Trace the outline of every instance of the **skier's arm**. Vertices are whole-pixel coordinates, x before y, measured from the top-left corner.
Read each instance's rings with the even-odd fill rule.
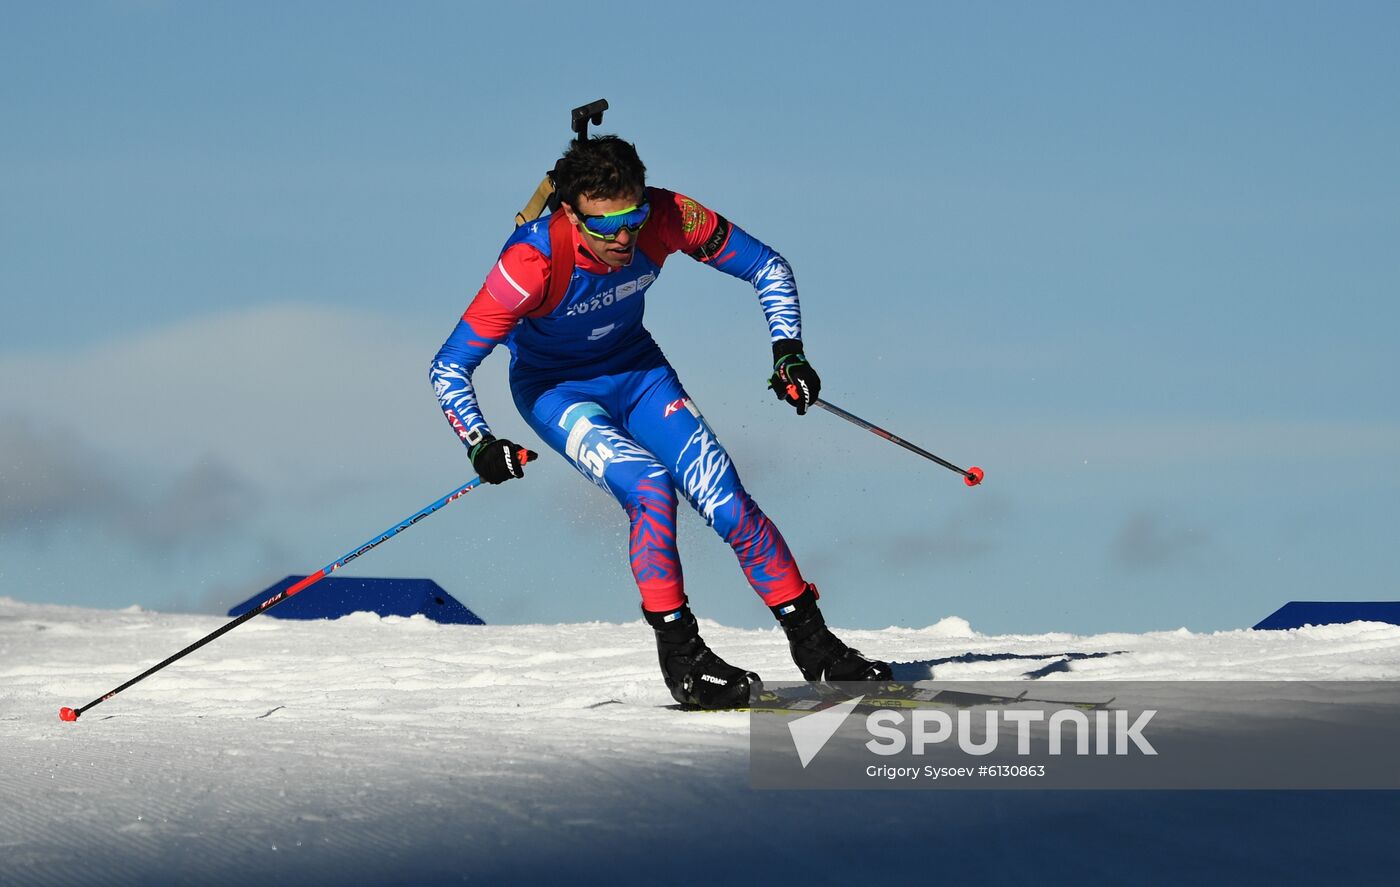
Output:
[[[469,448],[492,434],[480,410],[472,382],[472,374],[478,365],[500,340],[479,334],[466,319],[462,319],[436,355],[430,368],[430,379],[444,414],[460,439]]]
[[[430,379],[442,409],[454,431],[469,450],[493,436],[480,408],[471,380],[475,369],[497,344],[505,340],[517,321],[542,300],[547,288],[548,260],[529,244],[515,244],[504,252],[447,340],[436,355],[430,368]]]
[[[683,251],[696,260],[751,283],[757,293],[768,324],[774,359],[774,372],[769,384],[779,398],[794,406],[802,415],[820,394],[820,378],[805,357],[801,337],[801,320],[797,289],[791,268],[782,256],[717,213],[682,195],[655,189],[653,212],[657,212],[662,239],[669,251]]]
[[[654,188],[654,209],[662,226],[662,239],[669,251],[686,253],[698,261],[738,278],[748,281],[755,289],[766,318],[771,342],[801,339],[801,319],[797,288],[791,267],[781,255],[716,212],[683,195]]]

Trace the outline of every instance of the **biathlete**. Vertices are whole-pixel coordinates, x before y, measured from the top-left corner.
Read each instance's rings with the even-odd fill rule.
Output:
[[[774,348],[773,389],[802,415],[819,395],[820,379],[803,353],[798,295],[792,271],[782,256],[721,216],[684,195],[645,185],[645,167],[632,144],[610,134],[573,142],[552,171],[560,209],[515,231],[456,327],[431,364],[431,381],[447,419],[467,448],[481,480],[495,485],[520,476],[535,453],[492,435],[472,386],[472,372],[495,346],[504,342],[511,352],[510,385],[517,409],[540,438],[620,502],[630,522],[629,556],[646,620],[655,631],[662,674],[675,700],[690,707],[720,708],[746,705],[762,686],[757,675],[725,663],[701,638],[685,592],[676,543],[677,490],[733,550],[749,582],[784,628],[794,660],[806,680],[851,681],[889,680],[891,667],[843,644],[825,625],[815,586],[805,581],[784,538],[745,490],[728,456],[642,322],[645,295],[670,255],[680,252],[755,286]]]

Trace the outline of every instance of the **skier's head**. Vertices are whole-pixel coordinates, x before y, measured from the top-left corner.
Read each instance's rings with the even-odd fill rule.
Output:
[[[573,142],[555,166],[553,176],[561,207],[580,234],[586,247],[608,266],[621,267],[630,263],[635,252],[635,236],[648,219],[650,210],[645,197],[645,168],[633,145],[614,135],[605,135]]]
[[[580,197],[602,199],[639,197],[645,186],[645,167],[632,144],[615,135],[596,135],[584,141],[573,141],[554,167],[553,174],[556,190],[562,203],[577,206]]]

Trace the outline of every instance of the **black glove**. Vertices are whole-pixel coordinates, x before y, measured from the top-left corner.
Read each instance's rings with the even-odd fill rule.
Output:
[[[821,385],[819,376],[805,357],[801,340],[785,339],[773,343],[774,371],[769,384],[779,398],[794,406],[799,415],[804,415],[808,407],[818,399]]]
[[[523,469],[527,461],[538,458],[538,454],[505,439],[498,439],[488,436],[471,448],[469,454],[471,460],[482,481],[493,485],[502,483],[510,479],[523,477]]]

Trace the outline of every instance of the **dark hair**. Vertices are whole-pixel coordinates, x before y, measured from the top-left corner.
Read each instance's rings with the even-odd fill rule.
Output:
[[[630,197],[645,188],[645,167],[632,144],[615,135],[594,135],[584,142],[573,141],[555,166],[553,174],[557,195],[561,201],[576,207],[579,196],[603,199]]]

